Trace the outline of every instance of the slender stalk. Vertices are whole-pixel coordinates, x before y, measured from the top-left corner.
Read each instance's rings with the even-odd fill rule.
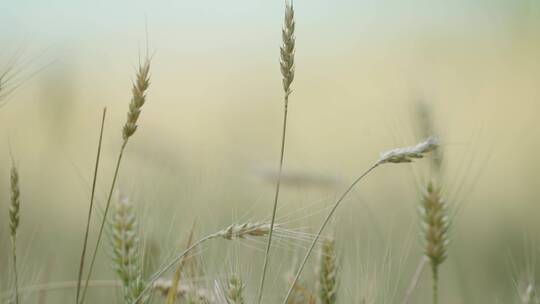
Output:
[[[274,199],[270,227],[270,231],[267,243],[261,279],[258,293],[257,302],[258,304],[262,303],[263,291],[269,261],[270,251],[276,214],[279,197],[283,164],[285,148],[288,108],[289,96],[291,93],[291,85],[293,81],[295,72],[294,58],[295,52],[295,35],[294,37],[295,26],[294,11],[292,3],[287,2],[285,8],[284,25],[282,31],[282,37],[283,43],[280,49],[280,63],[281,73],[283,77],[282,81],[284,93],[284,106],[283,123],[281,140],[280,159],[278,177]]]
[[[115,187],[118,175],[120,165],[123,155],[126,146],[128,141],[125,139],[122,144],[119,155],[117,160],[114,174],[105,208],[96,243],[93,253],[86,280],[82,293],[80,304],[83,304],[88,286],[88,283],[90,280],[96,259],[103,233],[105,225],[107,219],[107,215],[109,210],[112,197]]]
[[[98,144],[97,154],[95,164],[92,186],[91,193],[89,209],[86,226],[83,245],[80,262],[77,284],[76,303],[80,302],[79,301],[81,284],[84,266],[85,257],[86,253],[88,240],[90,223],[93,209],[93,203],[94,201],[96,184],[99,165],[101,150],[105,119],[106,117],[106,106],[103,110],[100,132]]]
[[[265,253],[265,257],[263,267],[262,275],[259,288],[258,299],[258,303],[262,302],[263,291],[265,280],[269,259],[271,245],[278,203],[280,190],[282,172],[284,156],[287,123],[288,107],[288,95],[285,98],[285,103],[283,121],[282,136],[280,158],[279,168],[273,207],[272,211],[272,215],[270,225],[270,230],[269,234]]]
[[[179,282],[180,282],[182,271],[184,267],[187,257],[188,256],[184,256],[179,263],[179,264],[173,276],[171,287],[167,295],[167,298],[166,303],[169,304],[175,304],[177,295],[177,290]],[[193,240],[194,229],[195,227],[195,222],[194,222],[187,240],[186,247],[186,249],[190,247]]]
[[[383,163],[379,160],[370,167],[365,171],[355,180],[352,183],[339,198],[334,205],[328,214],[320,227],[307,252],[293,281],[282,304],[286,304],[306,264],[319,238],[330,219],[334,213],[341,203],[350,192],[364,177],[381,164]]]
[[[439,303],[438,302],[438,268],[439,267],[435,266],[433,267],[432,268],[432,278],[433,287],[432,285],[433,291],[433,299],[432,303],[435,304]]]
[[[15,300],[15,304],[19,304],[19,297],[18,278],[17,262],[16,247],[16,242],[15,237],[12,237],[12,244],[13,252],[12,250],[13,259],[14,279],[14,286]]]

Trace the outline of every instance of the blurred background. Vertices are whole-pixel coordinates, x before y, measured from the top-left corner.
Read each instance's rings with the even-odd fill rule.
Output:
[[[17,84],[21,84],[0,109],[0,249],[0,280],[3,291],[7,289],[9,177],[10,148],[20,171],[22,198],[20,241],[22,286],[76,280],[102,109],[108,108],[96,203],[103,207],[117,156],[135,70],[147,47],[153,56],[148,100],[142,111],[138,131],[129,142],[116,191],[129,197],[137,206],[146,241],[157,264],[165,262],[181,247],[193,224],[199,237],[235,222],[267,220],[271,211],[278,161],[283,107],[279,55],[284,7],[283,1],[40,1],[1,1],[0,6],[0,68],[16,60]],[[423,124],[418,110],[424,108],[442,140],[445,166],[443,190],[450,206],[464,206],[455,221],[448,261],[441,267],[441,303],[519,303],[515,284],[528,271],[534,273],[534,257],[539,255],[540,149],[540,2],[535,0],[379,1],[294,1],[296,21],[296,71],[290,103],[284,180],[278,217],[288,228],[313,233],[329,206],[354,178],[387,149],[418,142]],[[417,221],[420,190],[430,178],[429,161],[405,165],[388,165],[378,169],[359,186],[339,210],[327,234],[335,235],[343,266],[340,303],[360,303],[364,297],[377,297],[376,303],[400,303],[422,253]],[[217,242],[198,253],[210,285],[237,270],[243,275],[249,297],[255,296],[265,246],[262,241]],[[309,243],[284,239],[274,248],[267,300],[278,303],[287,286],[286,276]],[[108,244],[104,241],[94,279],[113,280]],[[420,279],[413,303],[430,303],[430,277],[427,270]],[[119,293],[112,288],[92,288],[89,303],[104,303]],[[74,289],[54,290],[45,294],[50,303],[72,302]],[[99,217],[95,217],[90,244],[94,243]],[[304,280],[308,286],[314,271],[307,269]],[[38,296],[30,294],[26,299],[33,303]]]

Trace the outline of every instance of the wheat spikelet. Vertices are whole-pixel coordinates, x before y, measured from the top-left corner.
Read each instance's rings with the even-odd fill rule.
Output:
[[[18,171],[15,165],[13,163],[10,173],[10,199],[9,216],[9,220],[10,236],[12,244],[13,265],[14,273],[14,291],[15,303],[19,304],[18,278],[17,264],[16,243],[17,230],[20,223],[20,193],[19,176]]]
[[[338,267],[336,259],[335,244],[335,240],[328,239],[323,242],[320,258],[319,273],[319,299],[322,304],[335,304],[337,296],[337,277]]]
[[[244,304],[244,298],[243,296],[244,286],[243,282],[239,276],[235,274],[234,274],[229,277],[228,283],[227,294],[227,299],[229,300],[230,304]]]
[[[245,238],[250,236],[259,237],[268,235],[270,231],[270,223],[260,223],[256,222],[252,223],[251,222],[247,222],[242,224],[233,224],[222,230],[214,234],[212,237],[221,238],[229,240],[240,239]]]
[[[284,26],[282,30],[282,36],[283,44],[280,49],[280,61],[281,73],[283,77],[282,83],[286,98],[286,102],[288,101],[288,97],[291,92],[291,85],[294,79],[295,68],[294,64],[295,46],[295,38],[294,34],[295,28],[294,11],[293,7],[291,3],[286,3],[284,23]]]
[[[422,221],[422,230],[424,237],[425,244],[424,253],[429,260],[431,265],[433,278],[433,304],[437,303],[438,299],[438,282],[439,266],[444,262],[447,257],[447,252],[449,241],[449,230],[450,224],[446,204],[442,198],[440,192],[432,183],[429,183],[423,196],[422,201],[422,205],[419,210]]]
[[[137,129],[137,123],[142,107],[145,103],[146,99],[146,92],[150,84],[149,76],[150,68],[150,59],[147,57],[142,65],[139,66],[136,76],[135,82],[132,88],[132,97],[131,101],[129,105],[129,110],[127,114],[127,120],[123,128],[122,134],[124,141],[127,141],[129,137],[133,135]]]
[[[111,231],[112,253],[113,267],[118,277],[123,284],[124,294],[124,303],[130,303],[137,298],[144,287],[144,283],[142,277],[142,273],[140,255],[140,242],[137,219],[133,209],[133,204],[126,198],[121,198],[115,205],[114,215],[111,224]]]
[[[440,144],[438,138],[434,136],[430,136],[430,137],[414,146],[405,147],[393,149],[380,154],[379,163],[404,163],[411,162],[415,159],[423,158],[425,154],[426,154],[438,148]]]

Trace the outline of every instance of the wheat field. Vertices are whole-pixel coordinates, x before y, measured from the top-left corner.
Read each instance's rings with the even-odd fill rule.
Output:
[[[0,303],[103,303],[280,304],[501,303],[539,304],[537,258],[540,254],[540,161],[540,121],[540,4],[535,0],[491,0],[440,2],[414,0],[409,2],[385,1],[130,1],[100,2],[32,0],[0,4],[1,33],[0,70],[0,213]]]

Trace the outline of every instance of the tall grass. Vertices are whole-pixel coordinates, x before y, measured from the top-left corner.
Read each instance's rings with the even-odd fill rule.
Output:
[[[90,228],[90,224],[93,211],[93,206],[95,194],[99,165],[100,160],[102,143],[104,127],[106,115],[106,109],[104,107],[101,121],[101,125],[99,135],[98,145],[93,177],[91,192],[89,208],[84,236],[82,251],[80,261],[77,283],[76,299],[76,303],[78,303],[80,299],[80,294],[82,277],[84,269],[84,263],[86,255],[89,234]]]
[[[271,216],[270,231],[268,238],[260,284],[257,299],[257,303],[261,304],[263,296],[265,280],[270,257],[270,252],[275,221],[279,197],[285,149],[289,98],[291,92],[291,85],[293,81],[295,72],[294,55],[295,57],[295,26],[294,9],[292,3],[286,2],[285,10],[284,25],[282,31],[282,36],[283,44],[280,49],[280,64],[284,94],[284,105],[283,120],[280,155],[279,168],[274,200]]]

